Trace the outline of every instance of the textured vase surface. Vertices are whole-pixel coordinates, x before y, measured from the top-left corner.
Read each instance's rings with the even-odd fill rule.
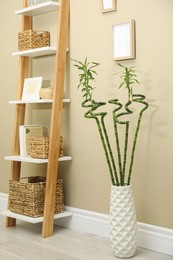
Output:
[[[111,192],[110,205],[110,241],[113,251],[114,255],[119,258],[128,258],[133,257],[136,251],[137,243],[137,223],[135,210],[132,192],[132,189],[130,185],[126,185],[128,186],[112,186]]]

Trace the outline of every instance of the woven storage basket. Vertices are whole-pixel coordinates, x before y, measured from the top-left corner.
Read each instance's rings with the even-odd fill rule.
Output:
[[[28,6],[36,5],[37,4],[47,2],[51,0],[49,0],[28,0]],[[52,0],[53,1],[58,2],[58,0]]]
[[[18,47],[19,51],[27,50],[30,49],[39,48],[43,47],[50,46],[50,36],[49,32],[45,31],[27,30],[28,31],[19,32],[18,35]]]
[[[44,159],[48,158],[49,152],[49,142],[50,138],[45,136],[42,136],[38,137],[31,137],[30,142],[30,153],[31,157],[36,158]],[[63,155],[63,139],[64,138],[60,137],[60,144],[59,153],[59,157],[62,157]]]
[[[44,203],[45,195],[46,177],[35,176],[33,177],[29,177],[21,178],[18,180],[10,180],[9,183],[10,207],[9,205],[10,211],[20,214],[32,217],[38,217],[43,216]],[[57,182],[56,190],[55,209],[54,213],[62,213],[64,210],[64,205],[63,184],[63,180],[61,179],[60,178]]]

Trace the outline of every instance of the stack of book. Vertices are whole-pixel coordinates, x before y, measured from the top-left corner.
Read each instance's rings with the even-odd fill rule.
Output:
[[[30,138],[34,136],[36,136],[34,137],[43,136],[47,134],[46,132],[47,130],[46,128],[40,125],[20,125],[19,128],[19,137],[20,151],[20,155],[23,156],[30,156]]]

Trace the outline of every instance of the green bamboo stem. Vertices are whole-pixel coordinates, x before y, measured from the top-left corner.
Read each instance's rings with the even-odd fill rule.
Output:
[[[129,121],[125,121],[126,126],[125,135],[124,151],[124,156],[123,171],[123,179],[125,183],[126,164],[127,162],[127,151],[128,147],[129,131]],[[131,114],[133,113],[128,107],[132,102],[130,101],[126,103],[125,106],[125,110],[127,111],[126,116],[127,114]]]
[[[123,178],[123,183],[125,183],[126,168],[127,158],[128,141],[129,133],[129,122],[126,122],[125,136],[124,147],[124,153],[123,164],[123,168],[122,175],[123,173],[122,180]]]
[[[116,143],[117,152],[118,162],[119,168],[120,182],[121,186],[123,183],[122,175],[122,170],[121,155],[121,151],[120,149],[119,138],[117,125],[116,121],[117,123],[117,119],[116,112],[118,111],[122,108],[122,104],[117,100],[119,99],[114,99],[116,100],[110,100],[109,103],[117,105],[117,108],[113,110],[112,114],[113,116],[114,131]]]
[[[100,136],[102,143],[103,148],[105,153],[106,158],[109,169],[111,179],[112,185],[113,185],[117,184],[115,183],[113,171],[111,165],[111,161],[110,161],[108,152],[105,141],[103,135],[100,125],[99,119],[96,117],[93,118],[96,120],[96,121]]]
[[[108,166],[110,174],[112,185],[116,185],[115,180],[116,180],[117,183],[119,183],[116,169],[112,155],[112,153],[108,137],[106,129],[104,122],[104,118],[107,114],[106,112],[98,113],[93,113],[97,108],[106,104],[103,102],[97,102],[88,100],[84,100],[86,101],[82,102],[82,107],[86,107],[91,109],[90,110],[86,112],[84,116],[87,118],[92,118],[96,120],[97,125],[103,148],[105,153],[106,159]],[[100,124],[98,117],[100,116],[101,118],[102,123]],[[111,156],[111,160],[110,162],[109,155]],[[101,127],[101,125],[103,127],[103,131]],[[106,141],[106,143],[104,137],[105,135]],[[90,102],[89,103],[89,104],[86,103]],[[111,164],[112,161],[112,166]],[[112,169],[113,166],[113,171]],[[107,146],[106,144],[107,142]],[[115,179],[113,178],[115,177]],[[103,134],[104,132],[104,135]]]
[[[120,174],[121,184],[122,186],[125,185],[125,176],[127,157],[128,140],[129,130],[129,121],[121,121],[120,122],[119,117],[133,113],[132,112],[128,107],[130,103],[131,105],[131,101],[130,100],[127,104],[126,102],[125,109],[127,111],[117,114],[115,113],[120,110],[123,106],[117,99],[115,100],[110,100],[109,103],[114,104],[119,106],[114,110],[113,111],[113,116],[114,128],[116,143],[118,158]],[[123,163],[123,167],[122,167],[120,146],[119,145],[119,139],[117,123],[120,124],[125,124],[126,126],[125,134],[124,149]]]
[[[117,186],[119,186],[119,181],[117,172],[115,162],[112,151],[110,144],[110,143],[107,133],[104,121],[104,119],[105,118],[101,117],[101,123],[103,128],[103,132],[104,132],[107,145],[108,149],[112,164],[113,168],[114,175],[116,182]]]
[[[138,135],[140,126],[141,120],[143,113],[148,107],[149,106],[147,102],[143,101],[145,98],[145,96],[140,94],[133,94],[133,102],[137,102],[143,104],[144,106],[144,107],[140,112],[138,118],[137,126],[136,129],[133,143],[131,155],[130,167],[129,168],[128,180],[127,184],[129,185],[131,180],[132,170],[134,161],[134,157],[136,145]]]
[[[119,185],[119,181],[117,172],[115,162],[112,151],[110,144],[110,143],[107,132],[104,121],[104,117],[108,114],[104,112],[98,113],[93,113],[93,111],[94,111],[99,107],[106,104],[107,103],[101,102],[92,101],[93,103],[93,105],[89,112],[90,116],[91,119],[91,116],[95,118],[96,119],[95,117],[99,117],[100,115],[101,119],[101,124],[105,138],[106,142],[106,144],[111,161],[112,167],[113,167],[114,177],[116,181],[116,184]]]

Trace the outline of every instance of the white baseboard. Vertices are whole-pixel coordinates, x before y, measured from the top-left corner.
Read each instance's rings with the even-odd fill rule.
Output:
[[[62,219],[59,221],[55,221],[56,224],[62,226],[63,226],[74,229],[76,230],[85,232],[107,238],[109,237],[109,229],[108,231],[109,224],[108,226],[109,221],[109,217],[108,215],[90,211],[80,209],[76,208],[68,207],[66,205],[65,210],[72,212],[72,214],[73,214],[71,218]]]
[[[107,238],[109,237],[109,217],[108,215],[90,211],[69,207],[64,207],[69,211],[73,212],[73,216],[57,220],[55,220],[55,224],[69,228],[88,233],[96,235]],[[155,226],[138,222],[138,246],[146,249],[173,256],[173,230],[171,229]],[[0,192],[0,210],[6,210],[7,206],[7,201],[8,195]]]
[[[145,248],[151,250],[168,255],[173,256],[173,229],[163,228],[163,227],[146,224],[142,223],[138,223],[138,243],[139,247]]]
[[[55,221],[56,224],[59,225],[81,231],[100,236],[107,238],[109,237],[109,215],[79,209],[68,207],[64,207],[69,211],[73,213],[72,217],[68,218],[60,219]],[[138,222],[138,246],[146,249],[173,256],[173,230],[161,227],[151,225]]]

